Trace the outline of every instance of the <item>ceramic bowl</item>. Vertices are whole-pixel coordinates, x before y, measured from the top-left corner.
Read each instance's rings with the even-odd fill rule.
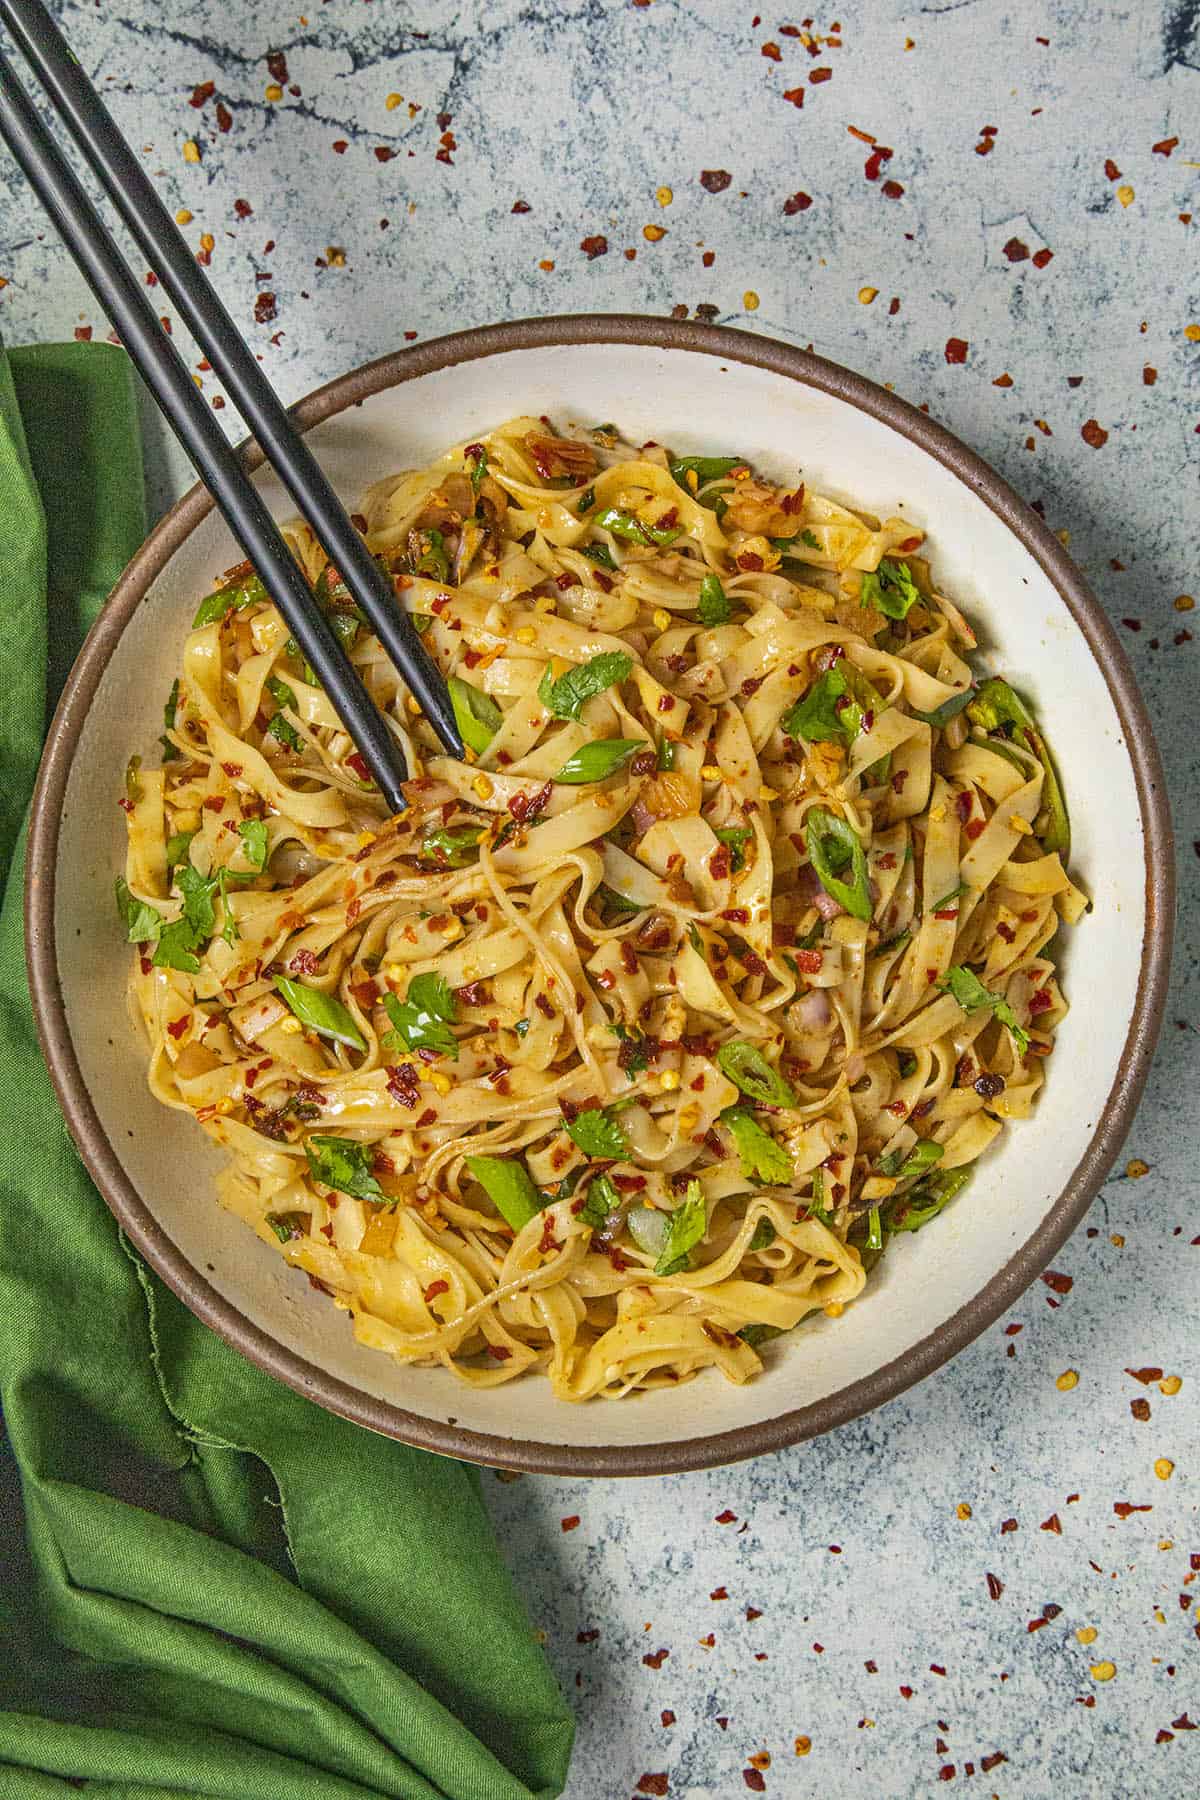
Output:
[[[814,488],[882,515],[900,511],[928,532],[939,580],[981,630],[981,665],[1003,671],[1034,703],[1060,763],[1074,824],[1073,868],[1095,910],[1062,938],[1063,983],[1071,1004],[1035,1116],[1005,1132],[961,1200],[933,1227],[894,1242],[860,1299],[837,1320],[821,1318],[775,1348],[761,1377],[735,1388],[713,1371],[683,1388],[573,1407],[555,1400],[540,1377],[476,1392],[443,1371],[407,1368],[355,1344],[347,1318],[217,1204],[212,1183],[222,1156],[184,1115],[161,1108],[147,1091],[144,1049],[129,1022],[124,995],[128,952],[113,921],[112,880],[125,855],[117,786],[129,752],[153,744],[195,602],[241,554],[199,487],[176,504],[129,565],[80,655],[54,719],[35,799],[29,860],[28,941],[33,992],[45,1054],[73,1135],[102,1194],[138,1250],[199,1317],[264,1369],[332,1411],[418,1446],[511,1468],[579,1474],[644,1474],[715,1465],[812,1437],[883,1403],[937,1368],[1012,1305],[1078,1223],[1122,1143],[1142,1086],[1165,995],[1172,914],[1170,829],[1159,762],[1145,710],[1114,632],[1056,538],[992,470],[933,420],[859,376],[797,349],[739,332],[631,317],[591,316],[516,323],[457,334],[383,358],[320,389],[295,410],[336,487],[350,505],[370,482],[523,412],[584,424],[615,417],[629,438],[665,441],[681,452],[735,450],[783,480],[800,470]],[[276,517],[292,510],[273,476],[256,477]]]

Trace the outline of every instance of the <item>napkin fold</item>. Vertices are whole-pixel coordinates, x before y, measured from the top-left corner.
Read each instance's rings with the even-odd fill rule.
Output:
[[[49,711],[84,634],[145,530],[135,377],[122,350],[78,343],[0,353],[0,1209],[0,1798],[26,1800],[64,1793],[64,1781],[110,1800],[195,1795],[231,1800],[529,1800],[562,1792],[574,1724],[518,1601],[491,1534],[476,1470],[404,1447],[331,1416],[260,1372],[197,1321],[127,1245],[75,1154],[41,1060],[25,980],[22,930],[23,822]]]

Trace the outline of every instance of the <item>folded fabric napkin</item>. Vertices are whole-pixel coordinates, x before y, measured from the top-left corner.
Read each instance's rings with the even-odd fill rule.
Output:
[[[0,1453],[0,1796],[31,1800],[72,1787],[129,1800],[184,1794],[243,1800],[349,1800],[369,1796],[510,1800],[561,1793],[574,1725],[499,1558],[473,1469],[403,1447],[328,1415],[251,1366],[191,1316],[126,1245],[75,1154],[40,1059],[23,972],[21,831],[47,714],[81,638],[145,530],[135,385],[125,353],[103,345],[14,350],[0,361],[0,868],[6,871],[0,927],[0,1378],[5,1430]]]

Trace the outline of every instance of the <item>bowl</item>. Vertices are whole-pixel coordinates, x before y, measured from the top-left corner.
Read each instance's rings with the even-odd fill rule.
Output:
[[[1003,671],[1035,704],[1062,770],[1074,825],[1073,871],[1096,905],[1065,937],[1063,983],[1071,1005],[1034,1118],[1017,1124],[981,1162],[969,1192],[931,1228],[894,1241],[859,1300],[839,1320],[820,1318],[773,1351],[760,1378],[736,1388],[711,1371],[685,1387],[571,1407],[536,1376],[478,1392],[442,1370],[405,1367],[355,1344],[348,1319],[217,1203],[212,1182],[223,1157],[189,1119],[154,1102],[124,996],[128,952],[113,921],[112,881],[125,856],[117,784],[131,749],[152,743],[196,599],[240,554],[202,488],[193,488],[160,523],[126,570],[79,655],[52,724],[32,810],[26,926],[33,997],[46,1060],[73,1136],[100,1191],[138,1251],[196,1314],[260,1367],[333,1412],[422,1448],[509,1468],[569,1474],[651,1474],[717,1465],[810,1438],[879,1405],[928,1375],[1009,1308],[1081,1219],[1125,1137],[1143,1084],[1165,1000],[1173,906],[1170,827],[1157,748],[1127,661],[1106,618],[1052,532],[988,466],[932,419],[856,374],[800,350],[741,332],[634,317],[594,315],[512,323],[448,336],[370,363],[313,393],[295,411],[336,488],[351,505],[371,481],[522,412],[584,423],[615,417],[634,441],[654,436],[682,452],[735,450],[783,480],[797,469],[819,490],[881,514],[901,511],[928,531],[939,580],[980,630],[986,666]],[[276,517],[292,508],[252,446],[259,488]]]

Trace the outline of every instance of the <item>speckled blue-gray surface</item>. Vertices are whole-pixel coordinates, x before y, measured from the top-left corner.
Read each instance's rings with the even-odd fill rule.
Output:
[[[1195,1794],[1200,1717],[1197,1342],[1200,1235],[1195,877],[1197,872],[1195,565],[1200,423],[1200,15],[1195,0],[1147,0],[1137,9],[1060,0],[948,0],[913,9],[861,0],[809,21],[706,0],[372,4],[335,0],[303,16],[279,1],[123,0],[121,7],[65,7],[66,27],[288,399],[408,339],[511,316],[573,310],[688,311],[806,343],[925,403],[1008,477],[1063,535],[1126,638],[1165,752],[1180,843],[1183,933],[1164,1039],[1123,1163],[1056,1264],[1058,1273],[939,1375],[878,1413],[812,1445],[730,1470],[638,1484],[484,1477],[499,1530],[580,1720],[571,1800],[707,1800],[744,1793],[910,1796],[964,1783],[985,1796]],[[0,172],[0,326],[9,342],[108,330],[7,165]],[[156,431],[155,498],[178,492],[188,473]]]

